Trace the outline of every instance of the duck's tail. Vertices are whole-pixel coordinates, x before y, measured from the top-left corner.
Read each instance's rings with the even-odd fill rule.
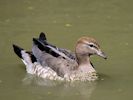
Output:
[[[27,72],[32,74],[33,72],[32,73],[34,63],[38,61],[36,60],[35,56],[31,53],[33,52],[29,52],[18,46],[13,44],[13,47],[14,51],[19,58],[21,58],[21,59],[26,66],[26,68]]]

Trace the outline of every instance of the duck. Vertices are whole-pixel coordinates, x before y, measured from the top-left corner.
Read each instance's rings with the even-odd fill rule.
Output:
[[[91,61],[90,58],[93,55],[97,55],[105,59],[107,59],[107,57],[105,53],[101,50],[100,46],[96,40],[92,37],[84,36],[78,39],[75,48],[75,52],[73,52],[67,49],[62,48],[58,48],[58,47],[48,42],[45,33],[41,32],[39,36],[39,38],[33,38],[33,42],[31,51],[27,51],[24,49],[15,44],[13,44],[13,49],[16,54],[23,62],[25,64],[27,73],[46,79],[52,80],[69,81],[94,81],[98,79],[98,75],[96,70]]]

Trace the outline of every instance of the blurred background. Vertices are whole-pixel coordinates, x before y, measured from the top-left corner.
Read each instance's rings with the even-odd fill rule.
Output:
[[[132,52],[133,46],[131,46],[133,41],[132,36],[133,38],[133,1],[131,0],[0,0],[0,99],[3,100],[53,100],[90,100],[132,100],[133,96],[132,94],[133,86],[133,57],[132,59],[133,53]],[[12,43],[19,45],[27,50],[31,50],[32,44],[32,37],[38,37],[40,32],[45,32],[47,35],[48,41],[59,47],[66,48],[74,51],[74,47],[76,42],[79,37],[84,36],[91,36],[96,38],[104,51],[108,56],[108,60],[104,60],[99,57],[93,56],[92,61],[96,69],[101,77],[98,81],[94,82],[83,82],[69,83],[47,82],[43,80],[26,74],[25,67],[18,57],[14,53],[12,47]]]

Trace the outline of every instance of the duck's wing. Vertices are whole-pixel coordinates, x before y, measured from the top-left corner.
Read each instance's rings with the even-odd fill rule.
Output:
[[[43,67],[47,66],[54,70],[59,76],[63,76],[63,75],[71,70],[73,70],[77,65],[75,64],[77,64],[75,60],[72,59],[65,55],[65,53],[59,51],[55,48],[49,45],[46,45],[37,39],[33,38],[33,44],[32,51],[33,55],[37,58],[37,60]]]
[[[75,54],[73,53],[69,50],[61,48],[58,48],[57,50],[63,53],[68,57],[73,60],[76,60]]]
[[[73,53],[69,50],[61,48],[59,48],[54,45],[50,44],[47,40],[45,33],[41,32],[39,38],[37,39],[38,38],[35,39],[34,37],[33,41],[37,43],[39,43],[43,46],[44,46],[47,52],[48,53],[52,54],[50,53],[52,53],[53,56],[53,53],[57,55],[54,55],[54,56],[59,55],[57,56],[62,56],[64,58],[69,59],[67,58],[74,60],[76,59],[75,54]],[[48,49],[46,49],[46,48],[47,48]]]
[[[37,39],[35,38],[33,38],[33,44],[32,51],[35,56],[39,59],[39,56],[40,58],[43,54],[41,53],[46,53],[51,55],[55,57],[59,57],[60,56],[59,53],[56,52],[53,48],[48,45],[46,45]]]

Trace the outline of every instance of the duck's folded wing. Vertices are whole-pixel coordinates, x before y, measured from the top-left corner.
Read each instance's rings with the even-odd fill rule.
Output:
[[[71,51],[65,50],[67,49],[57,48],[57,47],[50,44],[45,40],[43,40],[43,41],[39,39],[33,38],[33,44],[32,51],[33,55],[37,58],[37,60],[43,67],[47,66],[53,69],[59,76],[63,76],[69,69],[70,68],[66,67],[68,63],[74,63],[75,61],[75,59],[73,59],[70,57],[71,54],[73,58],[75,57],[69,52]],[[73,68],[72,65],[71,67]]]
[[[56,52],[52,49],[51,51],[51,48],[47,47],[47,46],[40,43],[41,42],[35,39],[33,39],[33,44],[32,51],[33,55],[37,58],[37,63],[38,61],[41,65],[42,66],[44,67],[47,66],[49,67],[56,72],[58,72],[56,73],[60,76],[63,76],[64,75],[64,71],[62,71],[62,65],[61,65],[63,61],[63,66],[64,64],[63,59],[65,59]],[[70,59],[69,57],[68,59]]]
[[[71,59],[75,60],[76,58],[74,53],[73,53],[69,50],[61,48],[56,49],[63,53],[68,57]]]
[[[74,54],[69,50],[61,48],[59,48],[47,42],[47,39],[45,33],[41,32],[39,38],[37,39],[38,38],[34,39],[36,38],[33,39],[34,44],[38,46],[40,50],[41,49],[42,51],[42,48],[44,52],[45,51],[50,54],[56,57],[59,57],[60,56],[66,59],[70,59],[75,60],[76,56],[75,58],[75,54]]]

